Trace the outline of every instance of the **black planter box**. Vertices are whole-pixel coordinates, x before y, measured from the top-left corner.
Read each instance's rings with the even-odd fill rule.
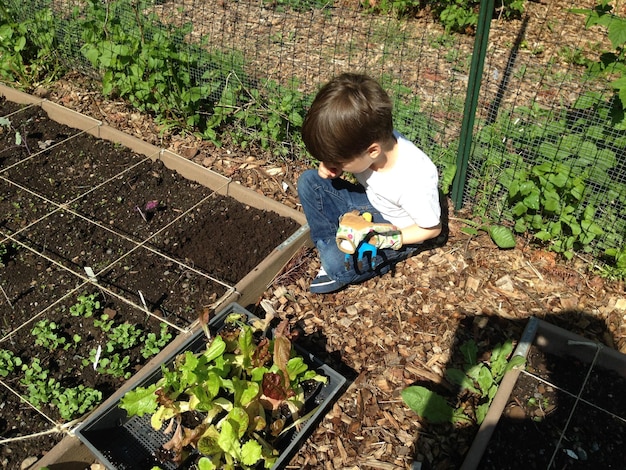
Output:
[[[157,460],[154,456],[154,452],[171,438],[171,434],[154,430],[150,423],[150,415],[127,417],[126,412],[118,406],[119,399],[104,408],[97,410],[75,430],[75,434],[89,449],[101,464],[112,470],[149,470],[155,466],[168,470],[175,470],[179,468],[185,468],[184,464],[167,463]],[[297,345],[294,345],[297,353],[301,355],[310,368],[327,377],[328,381],[313,398],[313,407],[318,406],[314,414],[295,431],[285,439],[284,445],[279,448],[280,456],[272,469],[280,469],[286,465],[328,409],[346,382],[346,378]],[[188,350],[198,352],[206,347],[206,337],[201,330],[194,334],[163,362],[168,366],[178,354]],[[209,325],[213,332],[218,331],[223,325],[225,317],[232,313],[246,314],[250,322],[258,318],[237,304],[233,302],[213,318]],[[148,372],[145,379],[133,387],[141,386],[145,387],[157,381],[162,376],[160,365],[156,364]]]

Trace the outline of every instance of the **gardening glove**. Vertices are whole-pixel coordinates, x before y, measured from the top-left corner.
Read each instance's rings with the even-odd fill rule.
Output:
[[[339,221],[339,227],[336,234],[336,242],[339,249],[343,252],[349,254],[354,254],[358,250],[360,245],[364,242],[377,248],[391,248],[398,251],[402,246],[402,237],[401,233],[396,226],[386,223],[372,223],[371,214],[367,213],[360,215],[357,210],[344,214]]]

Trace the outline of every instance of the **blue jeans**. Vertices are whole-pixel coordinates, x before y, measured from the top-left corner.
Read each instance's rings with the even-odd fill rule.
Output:
[[[378,250],[374,260],[366,259],[360,266],[356,261],[356,255],[347,257],[337,246],[335,239],[340,216],[354,210],[371,213],[373,222],[382,223],[387,222],[369,201],[362,186],[351,183],[343,179],[324,179],[318,176],[317,170],[306,170],[298,180],[298,193],[310,230],[311,238],[318,250],[322,266],[331,279],[347,284],[358,283],[389,271],[395,263],[406,258],[420,249],[420,245],[407,245],[396,251],[391,249]]]

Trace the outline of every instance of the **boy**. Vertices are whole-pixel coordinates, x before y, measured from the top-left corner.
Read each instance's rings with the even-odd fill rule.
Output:
[[[346,73],[334,78],[319,91],[306,115],[302,128],[302,136],[308,152],[320,162],[318,169],[305,171],[298,180],[299,197],[310,228],[311,237],[318,250],[322,267],[310,287],[312,293],[331,293],[389,271],[394,263],[407,257],[418,250],[422,242],[436,237],[442,232],[437,169],[430,159],[417,147],[393,129],[392,104],[388,95],[377,82],[365,75]],[[373,224],[391,223],[397,231],[375,237],[370,243],[378,247],[377,254],[365,263],[357,263],[357,254],[348,256],[340,250],[336,238],[340,218],[345,214],[356,210],[360,214],[367,212],[371,214]],[[359,184],[353,184],[340,177],[343,172],[352,173]]]

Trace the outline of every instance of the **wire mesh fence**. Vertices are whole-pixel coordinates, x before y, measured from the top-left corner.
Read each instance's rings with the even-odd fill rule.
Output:
[[[614,124],[615,102],[608,82],[588,74],[582,63],[612,49],[603,30],[585,27],[585,15],[572,12],[571,8],[593,8],[594,1],[526,2],[525,14],[515,21],[492,20],[477,109],[466,109],[470,62],[475,50],[472,35],[448,34],[426,9],[412,19],[371,14],[358,7],[360,2],[292,2],[177,0],[29,0],[18,9],[25,19],[45,10],[52,11],[59,51],[72,67],[102,75],[104,91],[115,92],[172,127],[191,125],[215,141],[226,126],[242,144],[257,143],[279,158],[306,158],[298,133],[302,117],[317,88],[335,74],[346,71],[364,72],[380,80],[394,100],[396,127],[425,150],[441,170],[444,190],[448,188],[456,171],[461,125],[471,112],[476,118],[461,203],[477,214],[509,224],[520,232],[533,232],[558,251],[571,255],[574,250],[593,251],[597,256],[607,249],[623,249],[626,226],[623,215],[626,203],[625,136],[623,128]]]
[[[626,226],[623,216],[626,191],[624,167],[624,131],[613,91],[606,80],[589,73],[582,65],[586,60],[599,61],[601,53],[613,50],[606,38],[606,31],[585,27],[586,15],[572,11],[578,8],[593,8],[594,2],[551,2],[538,8],[530,3],[528,15],[516,24],[495,22],[490,32],[490,46],[484,69],[482,86],[464,199],[479,214],[485,214],[511,222],[519,232],[529,231],[551,243],[553,248],[571,256],[573,250],[594,251],[599,255],[609,248],[619,249],[623,246]]]

